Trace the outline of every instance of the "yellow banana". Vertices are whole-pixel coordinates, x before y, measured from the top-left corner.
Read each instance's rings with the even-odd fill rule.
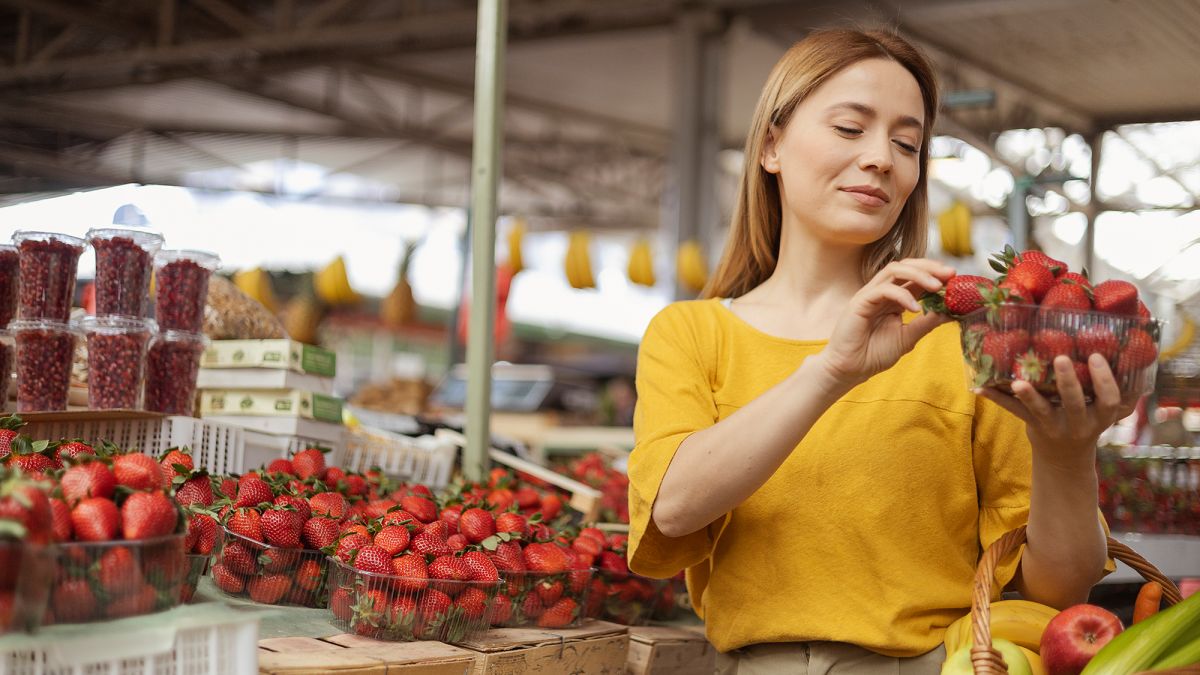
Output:
[[[257,301],[272,312],[276,311],[278,304],[272,288],[270,275],[260,267],[236,272],[233,279],[236,286],[248,296]]]
[[[330,305],[355,304],[362,299],[350,286],[347,275],[344,258],[340,255],[318,272],[314,278],[314,289],[321,300]]]
[[[1034,650],[1018,645],[1026,657],[1029,663],[1032,675],[1048,675],[1048,672],[1039,654]]]
[[[680,283],[686,288],[693,292],[700,292],[707,282],[708,270],[699,243],[694,240],[690,240],[680,245],[677,254],[677,273]]]
[[[970,256],[974,254],[971,238],[971,230],[972,220],[969,208],[960,201],[954,206],[958,211],[957,217],[958,233],[958,243],[961,256]]]
[[[628,276],[633,283],[650,287],[654,286],[656,282],[653,266],[652,256],[648,241],[644,239],[638,239],[631,250],[628,268]]]
[[[1036,651],[1040,648],[1040,640],[1045,627],[1058,611],[1047,606],[1023,600],[1004,600],[991,603],[990,618],[991,636],[1007,639],[1020,646]],[[954,622],[947,629],[944,639],[948,654],[953,654],[959,647],[972,643],[970,614],[967,614]]]
[[[1182,318],[1182,324],[1179,335],[1171,345],[1164,347],[1160,353],[1159,360],[1163,362],[1167,361],[1177,356],[1181,353],[1194,341],[1196,334],[1196,326],[1186,312],[1181,309],[1177,312]]]
[[[589,235],[583,231],[575,231],[570,234],[565,262],[568,281],[571,286],[577,289],[594,288],[595,284],[590,262],[589,245]]]
[[[516,217],[507,235],[508,259],[510,268],[513,275],[515,275],[524,269],[522,247],[523,240],[526,230],[524,220]]]
[[[957,257],[972,254],[972,249],[970,237],[971,214],[966,204],[957,201],[944,211],[937,218],[942,248],[946,254]]]

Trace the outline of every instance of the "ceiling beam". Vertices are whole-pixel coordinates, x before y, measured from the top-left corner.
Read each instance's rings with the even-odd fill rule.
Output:
[[[223,0],[191,0],[192,4],[198,7],[226,26],[243,35],[250,35],[265,29],[258,22]]]
[[[59,0],[0,0],[0,4],[6,5],[14,8],[28,10],[65,24],[77,23],[123,37],[140,37],[144,35],[144,28],[137,23],[113,14],[112,10],[76,0],[69,1]]]
[[[1143,124],[1151,124],[1185,122],[1200,121],[1200,109],[1181,109],[1165,111],[1158,110],[1124,113],[1117,115],[1100,118],[1098,125],[1103,129],[1114,129],[1119,126]]]

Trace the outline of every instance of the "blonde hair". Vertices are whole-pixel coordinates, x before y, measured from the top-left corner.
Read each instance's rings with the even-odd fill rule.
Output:
[[[759,164],[772,127],[785,128],[798,104],[830,77],[850,65],[866,59],[887,58],[899,63],[913,75],[920,89],[925,109],[922,141],[919,149],[919,179],[893,226],[885,236],[868,246],[863,258],[862,274],[865,281],[893,260],[924,255],[927,237],[927,173],[930,139],[938,105],[937,83],[933,68],[924,55],[904,39],[890,32],[841,29],[817,30],[790,48],[773,68],[759,98],[745,146],[744,166],[728,238],[720,263],[702,293],[702,297],[740,297],[770,277],[778,261],[781,234],[781,200],[776,175],[769,173]]]

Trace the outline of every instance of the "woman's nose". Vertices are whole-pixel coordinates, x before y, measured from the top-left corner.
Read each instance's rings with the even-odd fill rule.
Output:
[[[874,170],[887,173],[892,169],[893,165],[891,142],[886,134],[875,135],[866,143],[862,147],[863,151],[859,160],[860,167],[864,170]]]

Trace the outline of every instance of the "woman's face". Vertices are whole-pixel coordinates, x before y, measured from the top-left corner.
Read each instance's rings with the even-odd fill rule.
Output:
[[[865,246],[880,239],[892,228],[919,178],[919,152],[922,139],[923,101],[917,81],[905,68],[892,60],[880,58],[857,62],[830,77],[797,106],[785,128],[775,129],[765,148],[761,163],[765,170],[778,176],[785,223],[794,220],[820,240],[839,245]]]

